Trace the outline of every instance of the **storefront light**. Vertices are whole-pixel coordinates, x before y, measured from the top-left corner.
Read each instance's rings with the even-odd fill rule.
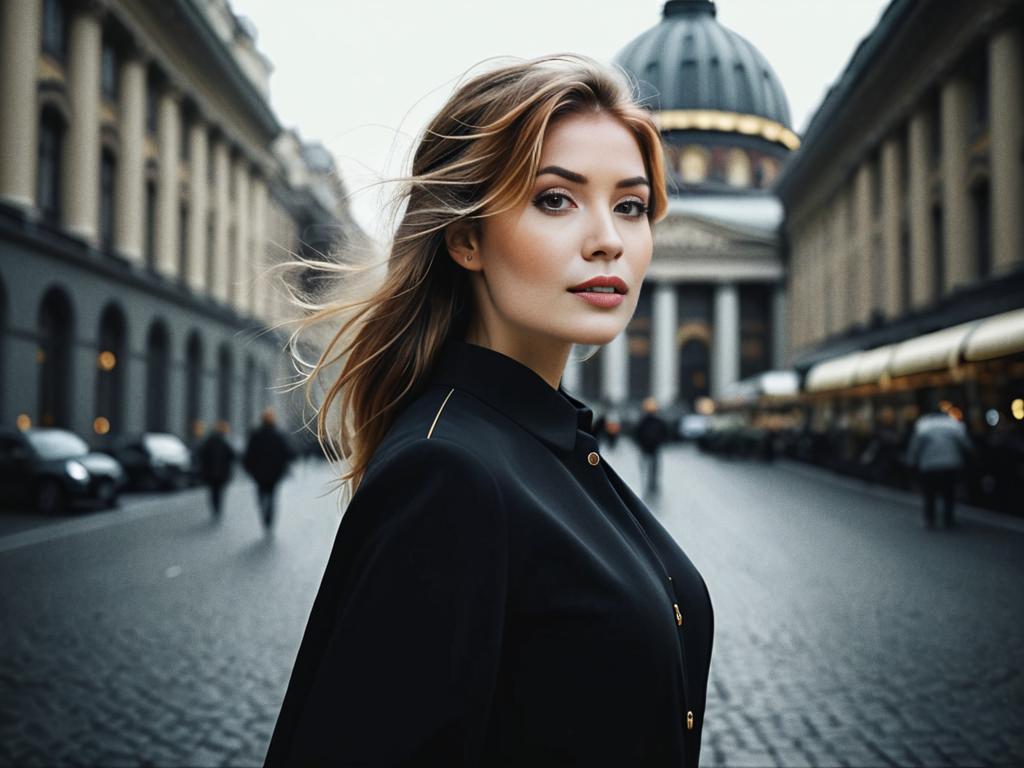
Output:
[[[116,357],[113,352],[106,350],[98,354],[97,363],[99,368],[104,371],[112,371],[116,366],[117,362]]]
[[[1020,398],[1012,400],[1011,407],[1011,413],[1016,420],[1024,420],[1024,399]]]

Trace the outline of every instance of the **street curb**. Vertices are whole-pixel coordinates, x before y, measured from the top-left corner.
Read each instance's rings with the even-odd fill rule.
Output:
[[[838,474],[830,470],[789,459],[777,459],[776,465],[788,471],[841,486],[885,500],[903,504],[920,511],[921,501],[917,494],[899,489],[879,485]],[[964,504],[958,502],[956,506],[956,516],[978,524],[1024,534],[1024,520],[1001,513]]]

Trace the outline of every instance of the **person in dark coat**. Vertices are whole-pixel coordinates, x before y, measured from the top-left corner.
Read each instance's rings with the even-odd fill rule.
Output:
[[[939,496],[943,502],[943,523],[946,528],[953,527],[956,490],[959,476],[968,460],[975,454],[964,424],[937,405],[932,411],[923,415],[916,421],[907,451],[909,464],[916,469],[923,498],[924,526],[930,528],[934,526],[936,501]]]
[[[243,465],[256,483],[259,508],[265,531],[270,532],[274,526],[276,489],[278,484],[286,472],[289,464],[294,457],[294,453],[283,433],[275,425],[274,410],[267,408],[261,416],[261,424],[250,436],[243,459]]]
[[[230,431],[229,423],[221,419],[197,449],[197,461],[201,480],[208,487],[212,513],[216,520],[221,517],[224,486],[229,482],[236,457],[235,451],[225,437]]]
[[[637,445],[641,451],[642,463],[642,473],[645,479],[644,484],[647,494],[654,494],[660,492],[660,453],[662,444],[668,439],[668,428],[665,422],[657,413],[657,401],[652,397],[646,397],[642,405],[644,415],[637,424],[634,434]]]
[[[266,756],[266,766],[548,767],[695,768],[699,761],[714,624],[710,593],[695,564],[608,462],[593,434],[593,410],[564,389],[561,381],[574,343],[607,344],[623,332],[634,313],[653,250],[652,224],[668,210],[663,152],[654,119],[633,101],[622,74],[589,59],[564,56],[509,64],[464,83],[427,128],[414,156],[409,194],[385,279],[367,302],[355,297],[366,321],[342,330],[338,314],[328,312],[332,340],[319,352],[321,361],[342,360],[341,370],[321,364],[307,378],[328,393],[317,411],[318,433],[341,451],[354,492],[345,510],[308,620]]]

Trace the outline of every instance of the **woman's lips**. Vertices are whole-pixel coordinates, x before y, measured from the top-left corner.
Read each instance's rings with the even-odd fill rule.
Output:
[[[570,292],[586,301],[592,305],[604,308],[612,308],[618,306],[623,300],[623,295],[618,293],[598,292],[578,291],[574,292]]]

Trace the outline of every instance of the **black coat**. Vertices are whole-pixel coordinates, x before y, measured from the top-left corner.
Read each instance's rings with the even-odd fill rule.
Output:
[[[273,424],[262,424],[250,436],[242,464],[259,486],[266,487],[276,485],[285,473],[294,454],[284,435]]]
[[[697,766],[713,635],[713,611],[703,579],[678,545],[599,454],[590,430],[592,411],[560,388],[555,390],[529,368],[497,352],[459,341],[448,341],[425,389],[399,416],[378,449],[343,518],[306,630],[267,756],[266,765],[409,766]]]
[[[222,434],[217,432],[211,432],[198,447],[197,461],[200,475],[204,483],[211,485],[222,485],[230,479],[233,464],[236,458],[234,450]]]

